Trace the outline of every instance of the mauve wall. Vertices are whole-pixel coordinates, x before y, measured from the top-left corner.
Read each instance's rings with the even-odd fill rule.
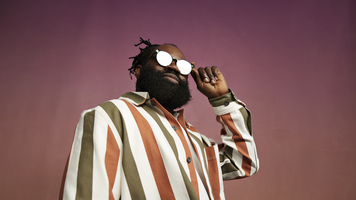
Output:
[[[355,114],[356,110],[356,45],[355,0],[301,0],[297,1],[265,0],[235,1],[231,0],[187,1],[104,1],[100,0],[84,1],[4,1],[0,2],[0,134],[0,199],[57,199],[63,170],[70,148],[75,128],[81,112],[109,99],[117,98],[125,92],[134,90],[135,79],[131,80],[127,71],[131,62],[128,57],[136,55],[139,50],[132,45],[139,41],[139,37],[150,38],[153,43],[176,43],[189,61],[195,61],[198,67],[216,65],[224,74],[230,87],[240,99],[244,101],[252,112],[254,137],[256,141],[261,165],[260,171],[251,178],[225,182],[226,199],[262,200],[315,200],[356,199],[356,144]],[[194,99],[186,108],[186,118],[203,133],[219,141],[219,125],[215,121],[214,114],[207,101],[196,89],[193,80],[189,78]]]

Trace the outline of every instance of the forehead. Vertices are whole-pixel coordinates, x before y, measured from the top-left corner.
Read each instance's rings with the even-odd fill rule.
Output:
[[[167,52],[173,56],[175,58],[180,59],[178,60],[182,59],[185,59],[184,54],[176,47],[172,45],[162,45],[156,48],[159,50],[165,51]]]

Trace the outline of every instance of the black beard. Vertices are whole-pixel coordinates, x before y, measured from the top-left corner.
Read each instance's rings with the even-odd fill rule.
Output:
[[[165,72],[159,71],[153,71],[149,66],[145,66],[141,68],[140,75],[136,83],[136,91],[144,91],[149,93],[150,98],[154,98],[164,107],[168,110],[173,110],[181,107],[189,102],[191,98],[190,90],[189,89],[188,80],[186,81],[181,80],[178,72],[171,70],[166,70]],[[176,75],[179,80],[179,84],[175,84],[168,81],[163,78],[163,73],[172,73]]]

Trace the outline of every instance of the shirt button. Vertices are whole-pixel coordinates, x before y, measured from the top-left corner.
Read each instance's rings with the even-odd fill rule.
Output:
[[[191,162],[191,158],[189,157],[187,157],[187,162],[190,163]]]
[[[225,106],[228,106],[230,102],[228,101],[230,100],[225,100],[224,103]]]
[[[156,106],[156,103],[153,101],[151,101],[151,105],[154,106]]]
[[[175,132],[177,129],[177,128],[174,124],[172,127],[174,130]]]

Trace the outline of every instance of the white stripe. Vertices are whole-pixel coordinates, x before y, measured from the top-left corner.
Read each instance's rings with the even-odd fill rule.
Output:
[[[120,153],[117,168],[116,175],[113,186],[112,191],[113,194],[115,199],[119,199],[121,194],[121,182],[120,178],[122,171],[122,153],[123,155],[122,148],[122,140],[120,137],[120,135],[114,124],[110,118],[102,107],[98,107],[97,110],[97,112],[101,114],[108,124],[111,129],[112,132],[116,142],[120,151]],[[114,103],[113,100],[112,103]]]
[[[76,129],[75,136],[73,142],[69,159],[68,168],[68,170],[66,176],[66,180],[64,186],[63,200],[66,200],[75,199],[76,193],[77,183],[77,179],[79,160],[81,149],[81,148],[83,133],[84,115],[88,112],[92,111],[94,109],[90,109],[82,112],[81,116]]]
[[[233,112],[237,112],[235,111],[238,110],[243,107],[242,105],[238,103],[233,101],[234,102],[230,102],[228,106],[222,105],[217,107],[213,107],[214,113],[217,115],[221,115],[219,116]]]
[[[121,196],[121,200],[132,200],[130,192],[128,186],[126,176],[125,177],[124,173],[121,174],[122,180],[121,179],[122,183]]]
[[[219,180],[223,180],[222,175],[222,170],[219,164],[219,150],[218,145],[214,145],[214,149],[217,163],[218,166],[217,166],[219,173],[218,172],[219,176]],[[224,188],[223,181],[219,181],[220,185],[220,198],[223,200],[225,199]],[[216,196],[215,198],[217,198]]]
[[[96,112],[94,121],[93,140],[94,151],[93,154],[93,166],[92,199],[108,199],[109,197],[108,190],[109,186],[109,182],[108,177],[106,171],[105,163],[105,159],[107,139],[107,128],[108,126],[103,119],[100,113]]]
[[[225,180],[229,180],[234,179],[240,176],[242,176],[237,172],[239,171],[231,171],[233,172],[224,173],[223,176],[224,181]]]

